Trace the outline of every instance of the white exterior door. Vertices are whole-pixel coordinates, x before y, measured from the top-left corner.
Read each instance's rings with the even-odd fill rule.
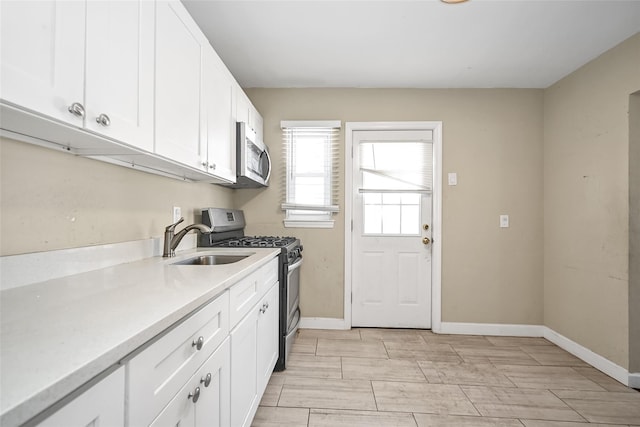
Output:
[[[352,325],[368,327],[431,328],[431,255],[433,156],[432,131],[395,131],[383,130],[379,131],[353,131],[353,204],[352,251]]]

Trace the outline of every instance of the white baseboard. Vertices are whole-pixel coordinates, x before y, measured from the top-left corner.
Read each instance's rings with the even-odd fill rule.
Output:
[[[640,387],[640,373],[630,374],[626,369],[585,347],[545,326],[539,325],[495,324],[471,323],[442,322],[439,333],[448,334],[456,334],[500,336],[539,337],[543,337],[594,367],[625,385],[636,388]]]
[[[473,323],[441,322],[440,329],[436,333],[447,334],[486,335],[493,336],[508,336],[531,337],[542,337],[544,332],[542,326],[538,325],[503,324]]]
[[[640,373],[629,373],[629,382],[628,386],[636,389],[640,389]]]
[[[330,329],[343,330],[350,329],[350,327],[346,326],[346,323],[344,319],[334,318],[303,317],[302,317],[301,316],[300,323],[300,328],[307,329]]]
[[[545,338],[599,370],[610,376],[623,384],[628,386],[630,382],[630,374],[626,369],[585,347],[547,327],[544,327],[544,338]]]

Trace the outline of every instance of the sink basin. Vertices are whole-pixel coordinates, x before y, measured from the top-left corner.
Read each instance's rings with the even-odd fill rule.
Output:
[[[203,255],[172,263],[172,265],[221,265],[234,263],[242,260],[247,258],[250,255]]]

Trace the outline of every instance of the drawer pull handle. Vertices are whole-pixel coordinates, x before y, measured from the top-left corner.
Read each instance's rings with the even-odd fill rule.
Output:
[[[211,373],[207,373],[207,374],[205,377],[201,378],[200,382],[201,384],[203,383],[205,387],[208,387],[210,385],[211,381],[212,378]]]
[[[195,403],[199,400],[200,394],[200,387],[196,387],[196,388],[193,393],[189,393],[188,398],[188,399],[193,401],[193,403]]]
[[[202,336],[201,335],[198,339],[193,341],[192,344],[193,347],[196,347],[197,350],[201,350],[203,346],[204,342],[204,337]]]

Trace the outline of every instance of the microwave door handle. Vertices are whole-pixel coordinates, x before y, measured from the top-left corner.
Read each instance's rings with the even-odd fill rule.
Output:
[[[265,150],[264,149],[263,154],[265,154],[268,162],[268,173],[266,179],[265,177],[265,182],[266,184],[269,180],[271,175],[272,169],[272,164],[270,156],[267,150]]]

